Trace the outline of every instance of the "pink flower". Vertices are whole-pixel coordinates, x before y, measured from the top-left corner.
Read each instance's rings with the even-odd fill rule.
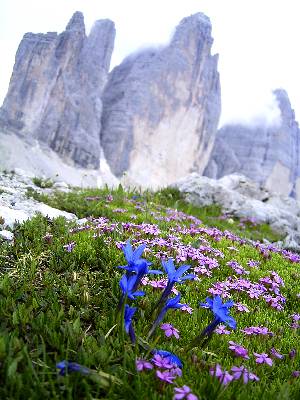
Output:
[[[193,310],[190,306],[186,305],[185,305],[179,310],[183,311],[188,312],[186,313],[192,314]]]
[[[144,370],[145,368],[145,370],[149,369],[153,369],[153,366],[149,361],[141,359],[137,359],[136,362],[136,368],[138,372],[140,372]]]
[[[269,354],[264,353],[258,354],[260,353],[252,353],[257,357],[256,359],[256,363],[260,364],[264,364],[264,363],[270,366],[274,365],[272,359],[267,355]]]
[[[237,311],[242,312],[249,312],[249,310],[247,306],[242,304],[243,303],[235,303],[235,307],[237,308]]]
[[[182,376],[182,372],[181,368],[174,366],[174,369],[173,367],[170,371],[173,375],[181,377]]]
[[[183,387],[179,388],[175,388],[175,395],[173,396],[173,400],[179,400],[183,399],[192,400],[198,400],[198,397],[192,393],[190,388],[188,386],[184,385]]]
[[[219,325],[214,331],[215,333],[220,334],[229,334],[232,332],[228,330],[227,330],[225,325]]]
[[[160,327],[163,331],[164,330],[166,337],[176,336],[174,337],[177,339],[179,339],[179,331],[170,324],[169,323],[165,323],[160,326]]]
[[[233,380],[233,376],[229,374],[225,369],[223,372],[219,364],[216,364],[215,367],[210,368],[210,370],[209,372],[211,376],[215,376],[223,385],[226,385]]]
[[[229,349],[233,351],[235,356],[237,357],[241,357],[245,359],[249,359],[248,352],[248,350],[242,346],[235,343],[236,342],[230,341],[229,340],[230,347],[229,345]]]
[[[174,367],[173,363],[170,361],[169,357],[162,357],[161,355],[157,354],[156,353],[151,361],[155,364],[156,367],[164,369],[170,369]]]
[[[271,356],[275,358],[282,359],[284,358],[284,356],[277,352],[278,351],[274,348],[273,347],[270,351]]]
[[[156,372],[156,376],[163,381],[168,383],[173,384],[173,382],[176,377],[176,376],[171,373],[171,372],[167,370],[162,372],[158,370]]]
[[[258,381],[259,381],[259,378],[254,374],[249,371],[243,366],[237,367],[235,366],[231,368],[231,371],[233,376],[233,380],[237,380],[243,377],[243,380],[244,384],[248,383],[249,380]]]

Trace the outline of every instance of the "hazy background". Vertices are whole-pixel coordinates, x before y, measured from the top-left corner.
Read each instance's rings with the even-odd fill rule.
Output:
[[[87,32],[96,19],[109,18],[115,22],[117,33],[114,52],[112,60],[112,66],[120,63],[125,56],[131,52],[153,44],[167,43],[175,27],[183,17],[201,11],[208,15],[212,21],[214,39],[213,52],[219,53],[219,70],[221,78],[222,96],[222,111],[221,124],[230,121],[245,121],[249,123],[265,122],[269,123],[278,117],[278,111],[270,90],[280,87],[286,89],[298,117],[300,120],[300,92],[299,88],[300,62],[299,50],[300,27],[299,19],[300,11],[300,3],[294,0],[122,0],[0,0],[0,52],[1,56],[0,79],[0,103],[1,105],[7,90],[17,48],[25,32],[63,31],[73,12],[78,10],[84,13]]]

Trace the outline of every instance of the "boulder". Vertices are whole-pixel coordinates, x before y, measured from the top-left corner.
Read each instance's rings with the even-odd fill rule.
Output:
[[[274,231],[288,236],[287,241],[297,241],[300,237],[300,202],[291,198],[280,195],[263,188],[244,176],[234,174],[222,178],[218,180],[213,179],[194,173],[184,178],[173,184],[184,194],[187,201],[198,206],[206,206],[214,204],[220,205],[223,211],[240,218],[249,218],[254,219],[259,223],[267,223]]]

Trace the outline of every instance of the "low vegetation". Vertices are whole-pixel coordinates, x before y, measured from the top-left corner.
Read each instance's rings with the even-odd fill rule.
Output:
[[[0,367],[1,371],[0,399],[181,399],[299,399],[300,385],[300,349],[299,342],[300,256],[260,242],[264,238],[271,242],[280,239],[268,227],[251,220],[241,220],[222,214],[218,207],[197,208],[186,203],[176,189],[166,189],[156,193],[126,192],[120,187],[116,190],[77,190],[67,193],[56,192],[50,196],[31,191],[29,195],[50,205],[77,214],[81,224],[68,223],[62,218],[52,220],[39,216],[16,227],[14,244],[2,242],[0,246]],[[156,270],[162,274],[152,274],[150,270]]]

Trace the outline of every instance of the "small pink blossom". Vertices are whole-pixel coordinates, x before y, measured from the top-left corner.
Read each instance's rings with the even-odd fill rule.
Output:
[[[176,376],[171,373],[171,372],[167,370],[162,372],[158,370],[156,372],[156,376],[161,380],[168,383],[173,384],[173,382],[176,378]]]
[[[225,325],[219,325],[214,331],[215,333],[220,334],[231,334],[231,331],[227,330]]]
[[[141,359],[137,359],[136,362],[136,368],[138,372],[140,372],[144,370],[154,369],[153,368],[153,366],[149,361]]]
[[[177,388],[174,389],[175,393],[173,397],[173,400],[180,400],[184,399],[191,400],[198,400],[198,397],[192,393],[190,388],[188,386],[184,385],[184,386]]]
[[[216,364],[215,367],[210,368],[210,370],[209,372],[211,376],[215,376],[222,384],[226,386],[229,383],[233,380],[233,376],[229,374],[225,369],[223,372],[219,364]]]
[[[180,308],[180,310],[186,312],[190,314],[192,314],[193,310],[192,307],[188,306],[189,305],[184,305],[184,306]]]
[[[242,312],[249,312],[249,310],[247,306],[241,303],[235,303],[235,307],[237,308],[237,311]]]
[[[264,353],[258,354],[260,353],[253,353],[256,357],[256,363],[261,364],[266,364],[270,366],[274,365],[272,359],[267,355],[269,354]]]
[[[259,381],[259,378],[254,374],[249,371],[243,366],[237,367],[235,366],[231,368],[232,376],[233,374],[233,379],[236,380],[240,379],[242,376],[244,384],[247,384],[249,380],[258,381]]]
[[[273,347],[270,351],[271,357],[279,359],[283,359],[285,357],[282,354],[278,353],[276,349],[274,348]]]
[[[170,361],[169,357],[162,357],[161,355],[157,354],[155,354],[151,361],[154,363],[156,367],[164,369],[170,369],[174,367],[173,363]]]
[[[168,323],[165,323],[160,326],[160,327],[163,331],[164,330],[166,337],[170,337],[173,336],[177,339],[179,339],[179,331],[172,325]]]
[[[238,357],[244,358],[245,359],[249,359],[248,352],[248,350],[242,346],[232,341],[229,341],[230,347],[229,345],[229,349],[233,351],[235,356]]]

